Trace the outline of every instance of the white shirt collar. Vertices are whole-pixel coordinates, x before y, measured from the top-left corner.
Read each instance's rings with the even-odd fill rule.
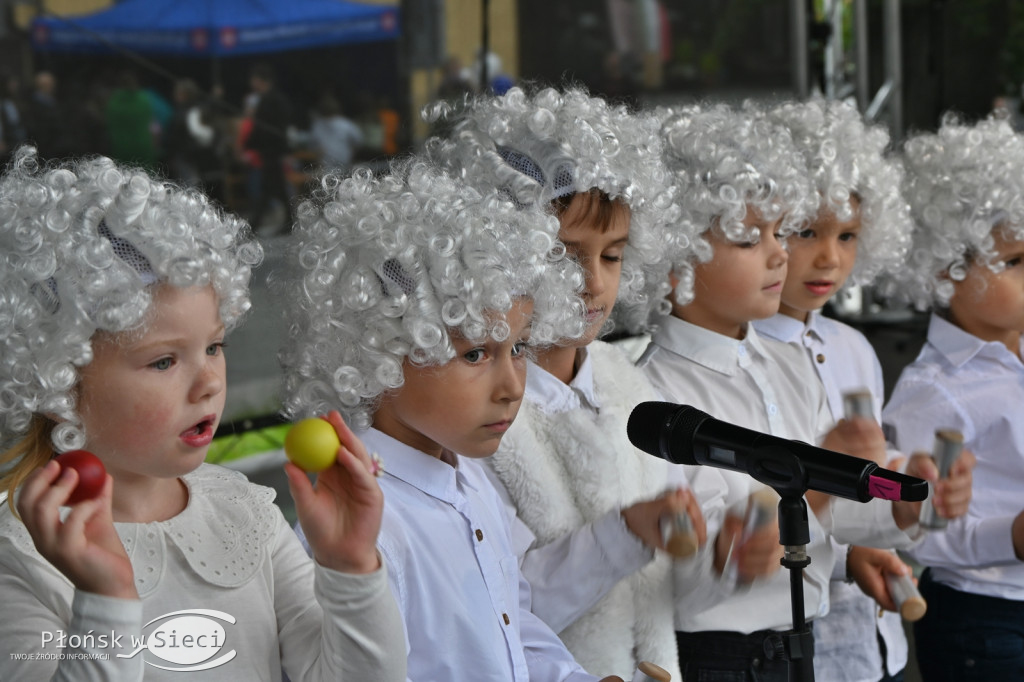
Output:
[[[817,343],[824,342],[831,332],[827,325],[829,320],[818,311],[810,311],[805,323],[786,315],[779,313],[767,319],[755,321],[754,326],[765,336],[786,343],[792,343],[810,347]]]
[[[673,316],[666,317],[654,335],[654,343],[707,368],[728,376],[735,376],[741,367],[747,366],[751,355],[765,357],[767,353],[753,325],[747,324],[745,338],[738,340],[693,324]]]
[[[815,314],[810,315],[806,324],[782,313],[778,313],[770,318],[757,321],[754,325],[761,333],[771,338],[787,343],[796,343],[808,332],[816,333],[814,329],[815,321]]]
[[[456,482],[459,477],[458,457],[451,457],[452,461],[439,459],[405,444],[373,427],[366,431],[356,434],[361,440],[369,453],[378,453],[384,463],[384,474],[397,478],[433,497],[453,503],[456,496]]]
[[[528,364],[525,393],[526,399],[537,405],[544,413],[553,414],[564,412],[586,406],[596,411],[600,409],[600,402],[595,390],[592,359],[588,349],[584,348],[579,350],[582,360],[572,380],[566,384],[549,372],[532,361]]]
[[[1020,362],[1002,343],[992,341],[986,342],[936,314],[933,314],[929,322],[928,339],[932,346],[954,367],[962,367],[976,356],[983,354],[1005,363],[1015,363],[1019,366]],[[1022,349],[1024,349],[1024,340],[1022,340]]]

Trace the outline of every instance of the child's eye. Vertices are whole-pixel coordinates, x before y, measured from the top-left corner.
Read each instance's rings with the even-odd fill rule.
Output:
[[[173,364],[172,358],[168,357],[163,357],[150,364],[150,367],[160,371],[165,371],[169,369]]]
[[[622,254],[604,254],[601,258],[607,262],[614,263],[618,263],[622,262],[623,258]]]
[[[1020,265],[1024,260],[1022,257],[1016,257],[1010,259],[1005,262],[1006,267],[1014,267]]]
[[[523,355],[526,351],[528,347],[528,343],[520,341],[513,345],[512,352],[512,357],[519,357]]]
[[[844,242],[856,240],[858,237],[857,233],[851,232],[843,233],[839,236],[839,240]]]
[[[485,356],[485,351],[481,348],[474,348],[463,354],[463,358],[470,363],[477,363],[483,360]]]
[[[816,235],[812,229],[806,229],[797,233],[797,237],[801,239],[811,239]]]
[[[207,355],[212,356],[216,356],[220,354],[227,345],[226,343],[222,342],[216,342],[207,347],[206,351]]]

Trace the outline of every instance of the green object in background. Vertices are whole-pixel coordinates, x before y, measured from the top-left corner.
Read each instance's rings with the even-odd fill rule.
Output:
[[[263,428],[245,431],[241,433],[222,436],[214,439],[209,449],[206,459],[208,463],[222,464],[249,456],[275,450],[282,449],[285,437],[292,424],[286,423]]]

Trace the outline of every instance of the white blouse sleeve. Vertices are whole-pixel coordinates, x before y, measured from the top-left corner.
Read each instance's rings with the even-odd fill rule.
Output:
[[[277,615],[282,665],[292,680],[322,680],[326,682],[401,681],[406,679],[406,651],[401,617],[389,587],[386,567],[365,575],[345,574],[316,565],[306,554],[294,533],[283,522],[273,554],[275,611]]]
[[[0,660],[0,680],[50,680],[62,682],[118,682],[142,680],[144,669],[143,656],[118,658],[117,654],[131,654],[132,636],[141,637],[143,613],[142,601],[113,598],[74,590],[60,574],[40,557],[27,556],[7,542],[0,541],[0,601],[3,605],[3,615],[0,619],[0,639],[6,654]]]

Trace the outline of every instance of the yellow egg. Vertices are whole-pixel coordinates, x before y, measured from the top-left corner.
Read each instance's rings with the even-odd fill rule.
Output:
[[[288,432],[285,438],[284,446],[286,455],[295,465],[308,472],[320,472],[331,466],[336,458],[341,443],[332,425],[320,418],[309,418],[297,422]]]

